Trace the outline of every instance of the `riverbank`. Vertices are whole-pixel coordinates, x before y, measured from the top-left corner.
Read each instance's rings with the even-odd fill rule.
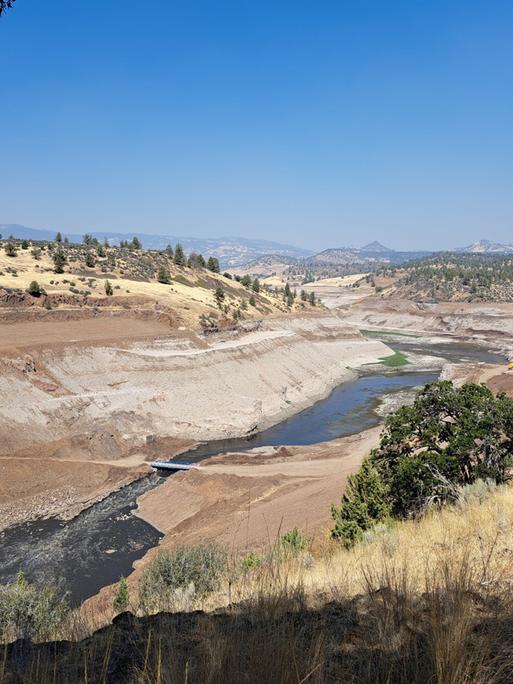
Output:
[[[127,328],[116,341],[80,344],[41,342],[37,333],[39,323],[33,321],[34,344],[20,350],[4,350],[0,359],[0,394],[10,399],[0,404],[0,466],[3,478],[0,490],[0,528],[37,517],[57,516],[68,518],[102,497],[147,472],[144,463],[155,458],[166,459],[195,442],[257,433],[295,414],[328,395],[334,387],[355,377],[357,369],[390,353],[389,347],[377,340],[367,340],[353,327],[347,325],[339,316],[318,312],[298,317],[270,318],[247,330],[242,328],[208,336],[181,332],[140,340],[140,329],[135,329],[133,340],[127,339]]]
[[[206,539],[217,541],[241,553],[251,549],[261,550],[273,543],[280,533],[297,525],[308,536],[315,536],[330,525],[330,505],[341,498],[349,474],[357,469],[363,459],[378,442],[381,427],[377,426],[354,435],[306,446],[261,447],[244,452],[226,453],[202,461],[193,471],[177,473],[157,488],[146,493],[139,498],[136,514],[165,534],[160,547],[198,543]]]

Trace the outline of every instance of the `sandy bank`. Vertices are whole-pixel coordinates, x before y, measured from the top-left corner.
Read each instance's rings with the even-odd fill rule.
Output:
[[[239,551],[251,548],[263,548],[272,544],[279,534],[297,525],[304,532],[314,535],[330,525],[330,505],[339,501],[349,474],[355,471],[363,459],[377,443],[381,427],[376,427],[358,434],[310,446],[261,448],[248,453],[217,456],[205,461],[194,471],[182,472],[170,478],[161,486],[144,494],[139,500],[137,514],[166,534],[161,546],[213,540]]]
[[[0,402],[0,455],[12,456],[43,447],[48,456],[103,460],[121,458],[134,449],[167,437],[205,440],[239,436],[264,429],[309,406],[329,393],[338,384],[353,377],[355,369],[390,353],[382,342],[366,339],[336,316],[320,315],[296,319],[272,319],[264,323],[261,330],[236,336],[219,334],[206,340],[193,337],[165,337],[113,346],[108,345],[52,347],[41,348],[15,358],[3,356],[0,360],[0,395],[10,400]]]

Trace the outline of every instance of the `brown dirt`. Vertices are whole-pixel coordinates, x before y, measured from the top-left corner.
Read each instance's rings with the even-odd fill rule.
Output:
[[[50,346],[62,345],[87,344],[97,342],[108,342],[122,339],[137,340],[163,335],[170,335],[170,326],[156,320],[140,320],[123,317],[110,317],[108,318],[95,318],[82,320],[22,322],[5,325],[0,325],[0,348],[2,352],[13,349],[29,348],[33,349]]]
[[[459,384],[468,383],[484,383],[495,393],[503,392],[510,396],[513,396],[513,370],[508,370],[505,365],[487,364],[482,364],[478,366],[474,364],[459,364],[448,367],[444,373],[444,379],[449,379]]]
[[[250,549],[270,549],[281,534],[296,526],[311,537],[320,536],[331,524],[330,509],[332,503],[338,503],[344,491],[348,476],[357,469],[363,459],[377,443],[381,428],[376,427],[355,435],[308,446],[258,449],[248,454],[228,454],[205,460],[194,470],[175,474],[162,485],[140,496],[135,513],[162,531],[165,535],[159,547],[150,550],[135,566],[134,572],[128,578],[129,584],[135,585],[142,570],[160,549],[171,548],[179,544],[195,544],[213,540],[231,549],[235,555]],[[84,603],[83,610],[101,613],[112,604],[114,585],[102,588],[98,594]]]
[[[209,459],[194,471],[178,473],[161,486],[142,496],[139,501],[138,514],[165,533],[164,546],[180,543],[195,543],[207,539],[214,540],[237,549],[261,548],[273,542],[279,533],[297,525],[304,532],[314,535],[330,523],[330,504],[339,501],[349,474],[355,471],[363,459],[377,442],[380,430],[379,426],[356,435],[310,446],[260,450],[251,454],[226,455]]]

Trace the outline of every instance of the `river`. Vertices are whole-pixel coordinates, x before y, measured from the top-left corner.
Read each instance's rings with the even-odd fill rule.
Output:
[[[10,528],[0,534],[0,582],[11,582],[19,570],[23,570],[30,581],[55,583],[69,594],[70,602],[76,604],[97,593],[102,587],[115,582],[131,572],[133,562],[159,543],[161,533],[132,513],[138,497],[144,492],[160,484],[165,476],[155,473],[112,494],[67,522],[55,519],[35,521]],[[223,440],[206,443],[180,456],[177,460],[192,462],[224,451],[246,449],[260,446],[307,445],[356,433],[378,424],[382,419],[375,410],[384,396],[413,389],[437,379],[439,370],[420,371],[408,365],[393,372],[375,366],[352,382],[345,383],[334,389],[329,396],[291,418],[249,438]],[[407,338],[387,342],[393,349],[407,353],[437,356],[451,361],[466,360],[499,363],[505,362],[503,356],[468,344],[452,343],[432,346]]]

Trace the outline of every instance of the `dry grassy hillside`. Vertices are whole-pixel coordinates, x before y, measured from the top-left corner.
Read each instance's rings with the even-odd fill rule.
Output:
[[[48,243],[29,243],[19,240],[2,240],[0,244],[0,303],[6,320],[6,309],[17,307],[18,311],[30,307],[38,309],[40,317],[53,308],[78,310],[87,307],[101,307],[101,312],[111,309],[159,309],[159,313],[170,312],[169,319],[189,328],[198,328],[200,317],[215,323],[257,318],[304,307],[302,303],[288,305],[282,295],[263,288],[255,292],[251,286],[245,287],[235,280],[202,266],[193,255],[191,265],[179,265],[167,253],[124,247],[105,247],[99,244],[83,245]],[[55,255],[60,252],[64,255],[63,273],[56,273]],[[39,296],[30,296],[27,291],[34,280],[44,293]],[[107,295],[108,283],[112,286],[112,294]]]

